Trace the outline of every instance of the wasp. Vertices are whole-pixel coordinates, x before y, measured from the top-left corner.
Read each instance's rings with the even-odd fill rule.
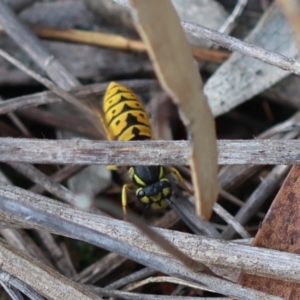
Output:
[[[128,88],[115,82],[111,82],[108,87],[104,96],[103,105],[104,120],[109,141],[110,140],[126,141],[141,140],[148,140],[152,138],[151,128],[149,118],[141,101],[137,95]],[[170,198],[172,194],[172,190],[170,182],[166,177],[167,172],[171,172],[175,174],[179,182],[188,190],[180,173],[174,168],[166,168],[162,166],[129,166],[128,174],[132,182],[131,184],[124,184],[122,190],[122,206],[124,214],[126,216],[127,198],[127,191],[134,188],[138,200],[147,206],[153,209],[165,209],[168,205],[166,200]]]

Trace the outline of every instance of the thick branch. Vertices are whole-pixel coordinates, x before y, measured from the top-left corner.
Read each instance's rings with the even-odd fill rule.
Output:
[[[279,299],[235,284],[209,276],[197,271],[193,271],[168,254],[153,242],[149,243],[149,239],[138,229],[127,222],[119,221],[112,218],[101,217],[97,215],[75,209],[52,200],[17,188],[0,184],[0,207],[3,217],[22,222],[27,225],[45,229],[63,235],[86,241],[95,245],[120,254],[161,272],[198,284],[205,285],[207,289],[216,291],[232,297],[252,300],[257,299]],[[299,255],[270,250],[239,245],[168,230],[157,229],[154,231],[158,232],[180,249],[195,260],[218,267],[242,270],[264,276],[275,277],[281,276],[285,280],[299,281]]]

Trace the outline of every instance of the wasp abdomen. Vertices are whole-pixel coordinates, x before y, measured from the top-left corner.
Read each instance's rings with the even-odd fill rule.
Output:
[[[139,98],[126,87],[114,82],[111,82],[104,97],[103,104],[103,109],[105,116],[105,121],[116,140],[130,141],[128,140],[143,140],[151,138],[151,130],[149,118]]]

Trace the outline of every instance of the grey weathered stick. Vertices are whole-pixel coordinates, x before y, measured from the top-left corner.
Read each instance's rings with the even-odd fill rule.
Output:
[[[29,299],[36,300],[43,300],[45,299],[41,296],[29,286],[25,283],[14,276],[10,276],[8,273],[1,271],[0,272],[0,277],[2,281],[3,282],[15,288],[25,294]]]
[[[72,263],[65,257],[69,255],[68,254],[68,252],[66,256],[63,252],[60,246],[65,244],[61,242],[59,247],[57,243],[57,242],[54,238],[49,232],[45,231],[37,230],[33,230],[34,234],[38,237],[42,244],[44,249],[46,249],[47,253],[55,265],[56,267],[60,272],[60,273],[69,278],[71,278],[76,275],[76,272]]]
[[[213,208],[215,213],[219,215],[224,220],[234,228],[236,232],[237,232],[244,238],[250,238],[251,236],[239,222],[231,215],[220,205],[217,203],[215,203],[214,208]]]
[[[91,265],[79,273],[74,277],[74,281],[77,281],[83,284],[93,284],[102,278],[103,278],[119,267],[125,262],[127,261],[127,259],[115,253],[110,253],[103,257],[102,259]]]
[[[30,237],[26,234],[16,229],[9,228],[5,229],[0,230],[2,236],[6,238],[13,246],[17,244],[17,248],[25,253],[29,252],[33,256],[42,261],[46,262],[47,265],[52,266],[51,262],[45,257],[39,248],[37,248],[33,241],[31,241]],[[35,232],[43,242],[46,249],[48,249],[48,253],[52,260],[60,271],[63,274],[68,277],[73,277],[76,273],[72,265],[69,264],[61,250],[57,245],[51,234],[48,232],[43,231],[35,230]],[[68,166],[61,170],[56,173],[53,180],[57,179],[60,180],[62,176],[66,175],[68,170],[74,169],[83,168],[80,166]],[[38,184],[35,192],[38,192],[38,188],[41,188],[43,193],[44,189]],[[18,166],[24,164],[18,163]],[[29,169],[33,168],[31,164]],[[46,176],[43,173],[42,178]],[[3,182],[3,179],[0,180]],[[40,172],[37,170],[39,174]]]
[[[213,238],[221,239],[221,235],[211,223],[203,218],[199,217],[195,215],[194,208],[191,201],[189,202],[188,196],[184,196],[177,185],[172,180],[172,189],[174,194],[171,198],[169,202],[170,207],[173,209],[180,218],[190,229],[194,233],[199,235],[203,235]]]
[[[61,273],[65,276],[69,278],[73,278],[77,273],[72,261],[71,256],[71,255],[69,252],[70,249],[67,248],[66,243],[61,243],[60,246],[62,253],[63,257],[61,257],[60,265],[59,268],[64,270],[61,271]],[[59,262],[56,263],[59,265]],[[54,242],[55,244],[55,241]],[[58,249],[58,246],[57,247]]]
[[[46,87],[60,97],[69,103],[73,105],[78,109],[87,115],[93,123],[96,128],[101,132],[103,130],[99,123],[98,117],[94,111],[89,106],[85,105],[71,94],[62,89],[58,86],[56,86],[53,82],[31,70],[19,61],[6,52],[0,49],[0,56],[4,58],[11,63]]]
[[[170,275],[205,286],[209,289],[229,296],[252,300],[257,299],[280,299],[280,298],[268,295],[207,275],[198,272],[194,272],[175,259],[170,257],[159,247],[154,243],[149,243],[148,238],[137,229],[128,223],[110,218],[100,217],[96,215],[74,209],[51,200],[40,196],[38,201],[33,200],[38,196],[21,189],[13,188],[1,184],[1,194],[0,209],[4,212],[9,212],[10,218],[24,221],[29,224],[53,231],[65,235],[77,238],[125,256],[145,265],[153,268]],[[202,238],[196,237],[196,245],[190,245],[195,236],[171,231],[156,229],[161,234],[166,233],[165,238],[172,242],[186,253],[193,249],[188,255],[199,258],[199,255],[209,254],[210,251],[202,251],[199,244]],[[281,264],[283,261],[281,252],[275,251],[276,260],[279,254],[280,256],[275,269],[277,274],[280,267],[286,272],[287,268],[287,264]],[[299,276],[295,270],[297,259],[293,259],[293,273],[288,275],[299,280]],[[298,256],[288,253],[284,253],[288,258],[291,265],[291,259]],[[224,261],[215,259],[215,253],[211,253],[215,264],[219,264]],[[181,236],[183,244],[180,245],[176,244],[176,237]],[[274,251],[263,249],[258,249],[260,254],[265,251],[269,253]],[[251,248],[251,256],[254,248],[238,245],[239,250],[244,247]],[[260,262],[257,258],[255,264],[256,270]],[[263,260],[263,263],[269,262],[271,258]],[[274,270],[274,261],[272,261],[272,270]],[[241,259],[241,255],[233,256]],[[218,242],[214,240],[209,241],[213,243]],[[226,250],[222,244],[222,251]],[[217,249],[214,245],[211,249]],[[281,266],[277,266],[279,260]],[[80,215],[82,220],[77,219]],[[232,258],[229,263],[232,264]]]
[[[39,183],[49,191],[52,191],[54,194],[59,195],[66,201],[72,201],[77,197],[62,186],[51,181],[48,177],[32,166],[28,164],[18,163],[12,163],[12,165],[24,174],[29,177],[35,182]],[[47,70],[49,75],[53,74],[55,80],[59,81],[63,88],[67,89],[74,88],[74,86],[80,86],[79,82],[66,70],[55,60],[51,66]],[[66,264],[64,260],[64,256],[61,255],[60,260],[54,260],[61,269],[63,274],[73,275],[76,272],[71,272],[68,270],[72,269]],[[30,134],[27,129],[23,125],[14,114],[10,113],[9,115],[24,134],[28,136]],[[31,44],[30,47],[36,47],[41,51],[37,55],[37,59],[42,59],[42,55],[48,53],[43,51],[43,49],[37,44]],[[35,249],[34,254],[39,253],[39,249]],[[15,25],[19,27],[17,19],[15,20],[16,24]],[[52,242],[52,250],[56,245]],[[61,76],[63,76],[66,80],[62,80]],[[27,38],[24,35],[21,39]],[[16,34],[16,39],[18,39],[17,32]],[[31,38],[29,32],[29,36],[29,41]],[[3,230],[1,231],[2,235],[3,235]],[[38,42],[37,38],[35,42]],[[48,238],[50,235],[48,232]],[[27,247],[28,249],[28,242]]]
[[[244,182],[261,168],[257,166],[241,165],[239,166],[226,166],[221,169],[219,173],[219,180],[220,186],[224,189],[228,189],[232,188],[241,182]],[[285,121],[274,126],[268,129],[256,138],[263,139],[274,139],[272,140],[280,139],[285,140],[294,139],[298,136],[300,128],[300,113],[298,112],[290,118]]]
[[[109,254],[80,272],[73,280],[78,281],[81,283],[85,283],[92,284],[103,278],[113,271],[126,261],[127,259],[115,253],[109,253]],[[163,217],[158,220],[154,222],[153,226],[162,228],[166,228],[168,226],[172,227],[176,223],[177,223],[179,219],[173,211],[168,211]]]
[[[0,114],[4,114],[20,109],[42,105],[60,102],[63,100],[52,92],[48,91],[47,92],[43,92],[9,99],[3,102],[0,102]],[[117,82],[128,87],[132,89],[137,93],[144,92],[149,92],[149,90],[156,89],[158,88],[158,84],[156,80],[121,80]],[[109,83],[98,83],[96,84],[88,85],[81,88],[76,92],[73,92],[73,95],[78,98],[85,98],[93,95],[94,96],[99,97],[99,102]]]
[[[3,288],[11,298],[13,300],[24,300],[23,296],[21,294],[17,289],[13,287],[8,284],[7,284],[0,280],[0,283]]]
[[[274,136],[278,136],[278,134],[281,134],[283,139],[292,139],[296,137],[300,130],[300,112],[298,111],[291,117],[282,122],[271,127],[264,132],[258,136],[258,138],[263,139],[268,139],[273,138],[274,140]],[[292,137],[286,138],[286,133],[292,133],[290,132],[295,132],[296,134]]]
[[[58,197],[69,203],[70,201],[74,206],[76,195],[75,195],[63,186],[52,181],[49,177],[45,175],[33,166],[29,164],[19,163],[10,163],[10,165],[21,173],[35,182],[39,183],[41,187],[46,189],[48,192],[52,193]],[[64,255],[60,254],[53,260],[63,274],[73,276],[75,273],[68,263],[66,263]],[[45,259],[40,250],[35,245],[32,240],[28,242],[28,237],[26,243],[26,249],[31,250],[30,254],[34,257],[38,258],[41,261],[45,260]],[[48,243],[43,246],[51,246],[51,251],[49,251],[51,256],[61,250],[57,246],[53,238],[51,239],[52,236],[48,233],[40,233],[40,231],[36,231],[36,234],[42,235],[44,238],[46,235]],[[18,231],[11,229],[1,229],[1,234],[8,239],[8,234],[12,235],[12,234],[16,235]],[[26,236],[18,234],[17,238],[19,239],[19,243],[24,241],[23,240]],[[48,265],[52,266],[52,264],[46,260]],[[37,256],[38,253],[41,256]],[[32,244],[32,247],[29,246]]]
[[[5,162],[22,162],[35,163],[58,164],[73,164],[82,165],[89,164],[114,165],[188,165],[190,150],[188,141],[143,141],[121,142],[101,141],[79,140],[61,140],[57,141],[51,140],[17,139],[9,138],[0,138],[0,161]],[[233,165],[240,164],[258,165],[279,164],[291,165],[300,163],[300,156],[299,152],[300,140],[218,140],[219,164],[224,165],[229,164]]]
[[[9,4],[9,6],[13,11],[17,13],[25,9],[36,2],[36,0],[9,0],[5,1],[8,6]]]
[[[13,113],[8,113],[8,116],[14,124],[25,137],[32,137],[32,136],[21,120]],[[0,96],[0,103],[4,101],[2,99]]]
[[[23,118],[28,119],[32,122],[36,122],[36,124],[41,124],[59,129],[65,129],[74,132],[99,140],[106,139],[106,137],[98,131],[88,119],[83,116],[77,115],[70,116],[60,115],[56,112],[51,112],[53,111],[37,108],[29,108],[24,110],[18,111],[18,115]]]
[[[300,63],[296,59],[282,55],[272,51],[264,49],[254,45],[226,35],[222,34],[217,31],[213,30],[197,24],[182,22],[183,26],[187,32],[198,37],[205,38],[219,45],[232,51],[235,51],[248,56],[255,58],[271,65],[276,66],[284,70],[289,71],[298,75],[300,74]]]
[[[121,255],[126,249],[122,249],[123,243],[128,243],[139,247],[153,253],[166,253],[154,243],[149,243],[149,240],[137,229],[131,224],[111,218],[104,217],[76,209],[48,198],[31,193],[22,189],[5,185],[0,183],[0,196],[4,199],[0,204],[1,209],[4,211],[10,210],[14,214],[6,217],[13,221],[21,220],[24,225],[33,227],[42,228],[60,235],[69,236],[103,247],[104,242],[102,233],[111,237],[120,242],[120,248],[112,249],[114,243],[108,242],[104,248],[114,251],[117,250]],[[300,258],[298,255],[267,249],[253,247],[230,242],[207,238],[185,233],[163,229],[155,229],[181,249],[187,254],[191,256],[195,259],[216,267],[227,268],[230,270],[243,270],[248,273],[278,278],[300,282]],[[32,213],[30,218],[24,219],[21,215]],[[135,255],[129,251],[125,256],[130,257]],[[14,207],[12,201],[18,202]],[[151,260],[145,265],[151,265]]]
[[[0,2],[0,22],[6,32],[33,60],[35,62],[43,69],[47,72],[48,76],[58,85],[65,90],[69,90],[76,87],[80,86],[80,84],[67,70],[61,63],[56,60],[54,56],[49,53],[42,45],[33,33],[27,29],[26,25],[22,24],[14,13],[2,2]]]
[[[62,185],[51,180],[48,176],[44,174],[33,166],[29,164],[25,163],[14,163],[10,162],[9,165],[25,176],[30,179],[34,182],[40,185],[46,190],[64,201],[75,206],[76,206],[77,196],[74,194],[72,192]]]
[[[246,224],[257,211],[264,203],[267,198],[274,193],[274,192],[278,187],[279,183],[284,179],[288,172],[290,168],[289,166],[284,166],[280,165],[273,168],[266,178],[264,178],[260,184],[254,191],[246,201],[235,216],[235,219],[242,224]],[[223,238],[228,239],[232,238],[235,232],[233,228],[229,225],[222,233]]]
[[[224,198],[238,206],[241,207],[246,203],[231,194],[226,191],[222,189],[220,189],[220,195]],[[258,212],[257,215],[260,219],[264,219],[265,215],[264,213],[260,212]]]
[[[55,182],[60,182],[75,174],[77,172],[83,168],[83,166],[70,166],[68,165],[63,168],[58,170],[55,174],[51,175],[49,178]],[[35,193],[42,194],[45,190],[41,185],[37,184],[36,184],[29,189],[29,190]]]
[[[99,299],[98,297],[89,292],[84,288],[82,286],[78,285],[64,277],[57,272],[36,260],[17,251],[10,246],[0,241],[0,251],[2,275],[3,275],[2,281],[6,282],[16,287],[29,296],[32,295],[36,298],[31,299],[43,299],[40,297],[38,298],[37,292],[46,297],[52,299]],[[8,273],[6,275],[2,272]]]
[[[62,181],[73,175],[84,167],[80,166],[70,166],[68,165],[61,169],[60,169],[54,174],[49,177],[52,180],[57,183]],[[41,185],[37,184],[30,188],[30,191],[40,194],[41,194],[46,190]]]
[[[238,105],[254,97],[289,75],[289,72],[283,70],[270,64],[268,64],[263,61],[235,51],[230,57],[207,81],[205,87],[205,92],[207,95],[212,109],[215,115],[221,115],[231,110]],[[297,55],[297,49],[292,37],[291,30],[283,15],[274,2],[262,16],[256,25],[246,37],[244,41],[260,47],[266,58],[271,57],[270,52],[262,49],[267,49],[285,56],[289,58],[295,58]]]
[[[37,245],[34,241],[24,230],[11,228],[9,229],[1,229],[0,232],[1,234],[9,244],[26,254],[30,255],[35,258],[42,262],[51,267],[53,267],[53,265],[43,251]]]

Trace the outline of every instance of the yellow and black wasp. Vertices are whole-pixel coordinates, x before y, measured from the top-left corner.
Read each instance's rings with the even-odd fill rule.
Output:
[[[149,118],[140,99],[128,88],[115,82],[111,82],[108,87],[104,96],[103,105],[104,120],[108,137],[111,140],[127,141],[138,140],[146,140],[152,138],[150,123]],[[179,172],[174,168],[165,168],[161,166],[129,166],[128,175],[134,184],[124,184],[122,190],[122,205],[124,214],[126,214],[127,198],[127,190],[136,187],[136,196],[145,205],[153,209],[165,209],[168,205],[166,199],[170,199],[172,192],[171,184],[166,177],[167,171],[175,174],[179,182],[188,190]]]

